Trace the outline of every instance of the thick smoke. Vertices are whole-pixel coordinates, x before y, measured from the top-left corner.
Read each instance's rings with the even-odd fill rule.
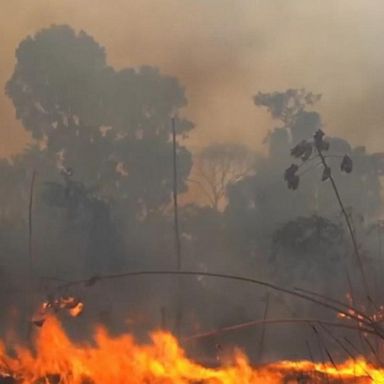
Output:
[[[274,125],[264,141],[265,155],[256,154],[263,137],[243,146],[232,142],[237,134],[230,133],[217,139],[214,126],[206,135],[214,142],[194,157],[186,144],[204,125],[195,126],[188,118],[202,116],[213,90],[223,90],[231,105],[240,89],[232,89],[222,80],[228,72],[242,68],[241,49],[230,53],[225,38],[232,44],[243,36],[228,26],[227,35],[221,35],[221,28],[209,30],[218,50],[210,57],[208,44],[198,54],[187,52],[193,38],[188,34],[172,58],[162,58],[159,68],[137,65],[152,62],[153,58],[135,56],[122,65],[124,56],[112,55],[94,37],[66,26],[55,26],[40,31],[21,41],[16,53],[16,64],[5,88],[23,128],[34,139],[24,151],[1,164],[1,274],[2,328],[5,334],[10,324],[17,325],[19,336],[23,337],[30,314],[30,303],[36,305],[48,295],[74,295],[83,298],[86,308],[82,317],[67,322],[75,337],[84,338],[90,330],[90,324],[103,323],[114,332],[130,331],[143,338],[152,328],[163,327],[174,331],[179,296],[181,300],[180,336],[188,336],[257,319],[312,318],[335,321],[336,314],[314,304],[254,285],[208,277],[184,277],[180,286],[169,276],[151,276],[104,280],[99,277],[126,271],[176,269],[172,194],[173,190],[171,120],[176,113],[178,190],[183,195],[193,183],[198,200],[209,204],[181,204],[179,211],[182,269],[240,275],[271,281],[282,287],[301,287],[343,300],[348,292],[361,300],[363,286],[337,200],[327,180],[321,181],[323,171],[316,160],[301,166],[299,189],[291,192],[284,183],[283,173],[295,161],[289,150],[302,140],[309,140],[319,128],[328,131],[319,113],[320,97],[306,91],[285,87],[273,93],[257,93],[257,87],[241,90],[251,114],[243,115],[235,108],[215,113],[235,127],[256,124],[249,116],[263,110]],[[377,282],[381,265],[382,204],[380,178],[383,173],[382,157],[337,136],[330,130],[328,160],[359,242],[374,299],[380,298],[381,290]],[[313,327],[301,324],[260,326],[193,341],[185,345],[198,357],[214,358],[221,348],[243,347],[255,361],[279,358],[309,357],[308,345],[312,346],[314,358],[321,359],[322,352]],[[345,175],[340,169],[340,157],[346,154],[353,160],[353,172]],[[95,285],[80,284],[65,288],[65,282],[91,278]],[[336,358],[346,357],[333,344],[330,349]],[[30,193],[32,172],[37,172],[34,194]],[[31,197],[33,205],[30,219],[28,209]],[[241,75],[240,71],[232,77],[234,84]],[[194,8],[196,13],[204,6],[199,3]],[[196,167],[203,158],[205,166]]]
[[[185,113],[198,125],[187,143],[193,149],[199,149],[209,142],[220,140],[250,143],[260,151],[269,123],[267,116],[251,106],[248,99],[255,91],[304,87],[326,95],[319,107],[330,132],[347,138],[355,145],[362,144],[374,151],[380,150],[382,144],[379,132],[382,119],[382,84],[381,71],[383,59],[379,46],[383,27],[380,19],[382,3],[375,0],[368,8],[363,0],[329,2],[297,0],[287,3],[283,1],[233,1],[167,0],[160,3],[152,0],[136,2],[118,1],[114,7],[102,1],[74,0],[59,3],[46,0],[24,1],[3,3],[2,16],[0,83],[5,84],[12,73],[14,65],[14,50],[25,36],[52,24],[70,24],[77,30],[86,30],[107,48],[110,63],[118,67],[148,65],[159,67],[163,73],[178,77],[186,87],[189,103]],[[0,152],[9,155],[20,151],[30,138],[15,120],[13,109],[7,98],[0,96],[0,109],[3,123],[1,131]]]

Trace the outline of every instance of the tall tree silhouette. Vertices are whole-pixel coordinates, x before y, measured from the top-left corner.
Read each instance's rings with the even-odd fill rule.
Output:
[[[135,211],[137,215],[143,216],[169,201],[172,187],[170,167],[172,146],[169,129],[170,117],[187,103],[183,89],[175,78],[161,75],[157,69],[149,67],[116,71],[107,64],[105,50],[91,37],[84,32],[77,33],[68,26],[54,26],[43,30],[21,42],[16,52],[16,68],[6,87],[7,93],[14,102],[17,116],[35,140],[44,146],[46,160],[54,166],[74,168],[77,178],[89,186],[97,186],[101,192],[114,197],[123,197]],[[178,145],[177,151],[179,168],[179,189],[186,189],[185,181],[191,166],[191,156],[185,147]],[[192,126],[189,121],[178,119],[178,137],[185,136]]]

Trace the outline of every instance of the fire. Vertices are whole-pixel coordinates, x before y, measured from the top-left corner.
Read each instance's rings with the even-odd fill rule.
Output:
[[[331,364],[323,364],[306,361],[284,361],[262,366],[252,367],[245,355],[239,351],[236,352],[231,362],[218,368],[209,368],[190,360],[175,338],[169,333],[162,331],[152,332],[150,343],[140,344],[129,334],[112,337],[102,326],[96,329],[93,342],[85,345],[73,342],[66,334],[57,318],[50,316],[46,320],[43,327],[37,331],[32,350],[22,346],[15,347],[15,354],[7,354],[5,345],[0,343],[0,382],[13,382],[23,384],[41,383],[82,384],[88,383],[101,384],[224,384],[330,383],[384,383],[384,370],[375,368],[367,363],[364,359],[350,360],[336,367]]]

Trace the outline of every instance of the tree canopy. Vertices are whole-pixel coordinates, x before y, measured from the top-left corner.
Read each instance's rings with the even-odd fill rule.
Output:
[[[45,159],[54,168],[71,168],[78,179],[89,185],[96,186],[106,195],[123,197],[141,214],[167,203],[171,192],[171,174],[169,170],[172,146],[170,139],[170,120],[187,102],[182,88],[175,78],[163,75],[154,67],[126,68],[118,71],[107,64],[105,49],[84,32],[76,32],[68,26],[54,26],[43,30],[21,42],[16,53],[17,63],[13,74],[6,87],[6,91],[14,103],[17,116],[35,140],[43,146]],[[191,168],[191,155],[185,147],[178,145],[179,185],[180,190],[186,190],[185,180]],[[192,123],[184,119],[177,119],[177,137],[183,137],[193,128]]]

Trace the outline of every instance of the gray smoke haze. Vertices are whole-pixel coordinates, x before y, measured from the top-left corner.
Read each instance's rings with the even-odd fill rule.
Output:
[[[382,260],[381,246],[383,209],[381,183],[384,170],[382,151],[383,91],[380,71],[384,58],[377,47],[384,28],[378,16],[383,5],[375,0],[368,8],[364,1],[229,1],[177,0],[128,2],[121,0],[109,6],[105,1],[73,0],[62,2],[21,0],[3,3],[0,80],[7,92],[0,100],[1,125],[0,154],[13,157],[0,163],[0,187],[1,305],[7,309],[0,316],[3,333],[10,322],[25,328],[26,307],[25,282],[31,272],[28,257],[28,214],[29,192],[32,170],[38,171],[33,213],[33,273],[42,280],[34,284],[36,304],[51,292],[81,296],[87,306],[83,317],[67,325],[76,337],[84,337],[91,324],[102,322],[116,333],[127,329],[141,337],[155,327],[175,328],[175,280],[163,276],[104,281],[97,281],[99,275],[136,270],[175,269],[172,199],[172,150],[169,127],[171,117],[177,110],[179,192],[190,192],[180,206],[180,237],[184,269],[251,276],[287,287],[303,287],[343,300],[351,285],[357,297],[363,296],[362,282],[334,193],[316,161],[308,166],[290,156],[290,149],[302,140],[311,138],[320,127],[326,131],[330,146],[328,160],[360,242],[375,299],[381,299],[383,290],[379,283]],[[253,286],[206,278],[184,278],[182,286],[182,333],[187,335],[262,318],[268,301],[270,318],[320,318],[335,321],[335,314],[317,306]],[[307,342],[316,343],[311,327],[277,327],[267,329],[264,351],[260,346],[260,328],[215,337],[187,346],[196,355],[215,356],[217,342],[227,348],[240,344],[255,361],[283,358],[308,357]],[[297,191],[288,190],[282,175],[292,162],[300,163],[300,181]],[[69,281],[93,277],[97,282],[93,287],[78,286],[56,292],[57,281],[46,280],[49,276]],[[352,158],[354,171],[347,175],[340,170],[340,155]],[[206,162],[197,173],[192,167],[204,153]],[[330,347],[336,358],[346,358],[334,345]],[[22,41],[16,61],[13,53]]]
[[[3,85],[11,74],[14,63],[14,49],[25,36],[51,24],[69,24],[78,30],[84,29],[106,47],[110,62],[117,67],[144,65],[155,65],[165,72],[177,76],[186,87],[189,103],[185,113],[198,125],[189,142],[190,148],[198,148],[211,141],[226,140],[253,143],[256,149],[262,149],[261,142],[271,124],[267,116],[253,109],[248,100],[255,91],[304,87],[324,95],[320,108],[329,131],[339,134],[355,143],[365,144],[373,151],[379,150],[383,144],[379,135],[382,116],[381,100],[383,92],[381,70],[384,58],[379,47],[383,29],[380,17],[383,7],[380,1],[370,2],[369,6],[362,0],[328,2],[297,0],[288,3],[283,1],[230,1],[168,0],[160,2],[147,0],[138,2],[115,1],[113,6],[102,1],[75,1],[57,2],[42,0],[32,2],[19,0],[12,2],[2,1],[1,63],[0,81]],[[11,104],[2,96],[0,104],[3,123],[1,127],[1,151],[5,156],[19,151],[29,139],[16,122]]]

